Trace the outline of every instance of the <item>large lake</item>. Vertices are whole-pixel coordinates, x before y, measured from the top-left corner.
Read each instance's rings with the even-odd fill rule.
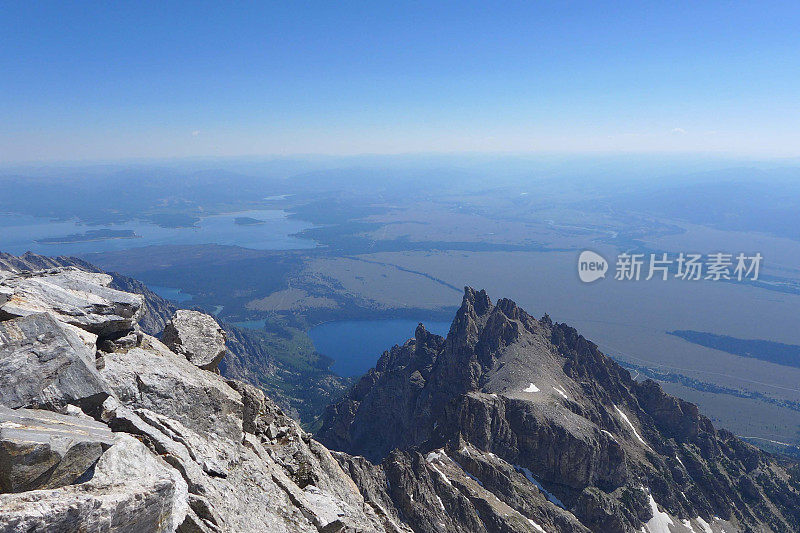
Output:
[[[290,236],[313,226],[307,222],[288,218],[287,213],[281,210],[252,210],[241,212],[203,217],[195,227],[179,228],[164,228],[146,221],[135,220],[119,224],[90,226],[81,224],[76,221],[53,221],[46,218],[18,215],[0,215],[0,251],[18,255],[30,251],[45,255],[77,255],[86,253],[111,251],[151,245],[212,244],[233,245],[256,249],[292,249],[313,248],[317,244],[313,241]],[[130,230],[140,237],[65,243],[44,244],[36,241],[51,238],[59,238],[101,229],[114,230]],[[237,217],[247,217],[264,221],[264,224],[242,225],[234,223]]]
[[[382,353],[396,344],[401,344],[414,337],[414,333],[419,321],[402,319],[392,319],[388,320],[360,320],[328,322],[312,328],[309,333],[317,351],[334,359],[331,370],[342,376],[359,376],[374,366]],[[450,327],[450,322],[423,322],[427,330],[445,337]]]

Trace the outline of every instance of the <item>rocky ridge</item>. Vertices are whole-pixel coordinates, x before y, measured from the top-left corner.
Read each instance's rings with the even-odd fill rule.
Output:
[[[0,272],[0,486],[0,531],[179,531],[183,532],[246,531],[282,532],[411,531],[397,519],[365,499],[331,453],[314,440],[256,387],[221,377],[213,368],[225,344],[211,317],[179,314],[171,322],[176,334],[166,344],[142,331],[136,322],[143,311],[143,297],[111,289],[111,276],[70,267],[60,267],[34,272]]]
[[[329,408],[317,438],[329,447],[347,453],[335,454],[367,499],[421,532],[496,531],[700,533],[728,531],[800,532],[800,472],[796,466],[765,453],[711,424],[694,405],[665,394],[655,381],[635,382],[628,373],[568,325],[553,323],[547,315],[537,321],[507,298],[493,304],[485,292],[468,288],[446,339],[428,332],[420,324],[413,339],[384,353],[377,365],[356,384],[345,399]]]

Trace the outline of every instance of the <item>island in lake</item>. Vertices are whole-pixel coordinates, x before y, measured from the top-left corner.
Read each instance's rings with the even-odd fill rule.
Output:
[[[83,233],[72,234],[59,237],[49,237],[35,240],[37,243],[46,245],[78,243],[108,240],[115,239],[128,239],[141,237],[131,230],[96,229],[98,230],[89,230]]]
[[[244,216],[246,217],[237,217],[233,220],[235,224],[245,226],[249,226],[265,224],[267,222],[264,220]]]

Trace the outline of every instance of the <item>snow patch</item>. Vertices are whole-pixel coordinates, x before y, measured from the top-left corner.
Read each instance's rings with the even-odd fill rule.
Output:
[[[434,461],[442,462],[442,458],[450,458],[445,454],[443,448],[435,451],[429,452],[426,457],[426,460],[430,467],[438,473],[442,479],[446,484],[451,485],[450,481],[447,477],[434,463]]]
[[[603,429],[600,431],[604,434],[605,434],[615,440],[617,440],[615,436],[611,433],[608,431],[604,429]]]
[[[615,411],[616,410],[620,416],[627,424],[631,429],[637,439],[644,445],[649,448],[649,447],[642,437],[641,437],[632,423],[626,414],[622,411],[614,404]]]
[[[440,497],[437,495],[436,497],[439,505],[442,511],[446,511],[445,507]]]
[[[696,520],[705,533],[713,533],[713,531],[709,523],[705,521],[702,517],[698,516],[695,520]]]
[[[559,387],[553,386],[553,389],[565,399],[569,399],[566,393],[563,389]]]
[[[538,480],[535,479],[531,471],[524,467],[518,465],[514,465],[514,468],[519,472],[523,473],[527,479],[543,493],[550,502],[554,504],[563,509],[567,509],[566,508],[563,503],[554,495],[545,489]]]
[[[439,460],[441,457],[441,453],[438,451],[432,451],[428,453],[426,457],[426,462],[431,463],[435,460]]]
[[[540,390],[534,383],[530,383],[530,384],[531,385],[522,392],[531,393],[535,393],[540,392]]]
[[[444,482],[448,485],[452,485],[450,481],[444,473],[440,470],[435,465],[431,463],[430,465],[441,477]]]
[[[668,513],[660,511],[652,495],[648,490],[649,503],[653,516],[643,527],[643,533],[671,533],[669,526],[674,525],[674,523]]]
[[[538,524],[532,520],[533,519],[528,518],[529,523],[533,526],[533,528],[542,533],[546,533],[546,531]]]

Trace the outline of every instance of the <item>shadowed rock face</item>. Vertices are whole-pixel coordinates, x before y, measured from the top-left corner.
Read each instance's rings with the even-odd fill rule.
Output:
[[[546,316],[538,321],[507,299],[492,304],[485,292],[467,288],[446,340],[418,327],[413,339],[384,353],[376,366],[355,385],[345,400],[328,408],[318,438],[329,447],[347,452],[337,457],[353,475],[367,499],[402,517],[418,531],[540,531],[596,531],[605,532],[662,531],[671,520],[671,531],[722,531],[800,531],[800,482],[782,463],[711,424],[694,405],[665,394],[655,381],[640,383],[569,326],[554,323]],[[378,465],[354,459],[351,454],[363,455]]]

